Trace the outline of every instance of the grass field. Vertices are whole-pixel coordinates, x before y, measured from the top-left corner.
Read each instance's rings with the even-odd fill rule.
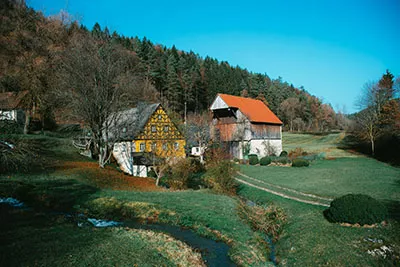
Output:
[[[241,172],[247,175],[269,183],[278,185],[304,192],[332,198],[351,193],[358,193],[367,194],[375,198],[383,200],[391,200],[400,201],[400,169],[372,159],[364,157],[358,157],[356,158],[338,158],[334,160],[317,160],[311,163],[310,167],[304,168],[298,168],[271,166],[259,166],[241,165]]]
[[[100,218],[128,220],[133,218],[189,227],[202,236],[226,242],[230,247],[229,256],[240,265],[263,266],[273,264],[268,261],[269,249],[258,233],[251,230],[250,226],[240,219],[237,213],[238,199],[222,195],[217,195],[208,190],[171,191],[154,187],[154,180],[125,176],[112,166],[102,170],[98,168],[96,163],[81,156],[70,146],[70,140],[56,137],[30,136],[24,138],[35,144],[41,155],[29,173],[13,173],[0,176],[0,197],[13,196],[27,203],[34,210],[26,211],[12,209],[0,204],[0,266],[24,265],[57,266],[108,266],[112,265],[127,266],[173,266],[179,263],[183,266],[196,266],[200,264],[197,252],[173,238],[151,231],[127,230],[123,228],[103,229],[80,227],[61,216],[48,215],[55,211],[80,212]],[[276,244],[276,253],[282,266],[390,266],[399,264],[400,246],[400,225],[392,218],[388,225],[374,228],[352,228],[329,223],[323,217],[323,208],[286,199],[242,184],[239,192],[240,196],[265,204],[273,203],[283,208],[289,218],[281,237]],[[289,138],[284,148],[304,146],[305,151],[326,152],[330,160],[318,160],[311,163],[310,167],[300,168],[269,166],[241,166],[241,172],[258,180],[258,185],[273,184],[278,191],[283,187],[326,197],[336,197],[348,193],[364,193],[394,205],[394,211],[398,210],[400,199],[400,170],[380,162],[340,150],[336,145],[342,136],[338,134],[323,136],[284,134],[284,141]],[[386,259],[369,255],[367,251],[378,248],[383,245],[393,248],[394,256]],[[380,239],[382,243],[372,243],[369,239]]]
[[[81,156],[70,146],[70,140],[61,138],[30,136],[29,141],[40,147],[41,157],[34,169],[28,173],[13,173],[0,176],[0,197],[15,197],[25,202],[28,206],[33,208],[35,212],[27,214],[23,211],[16,215],[15,220],[22,220],[11,227],[3,218],[13,218],[15,211],[7,209],[2,211],[0,226],[2,230],[0,236],[2,241],[0,246],[2,266],[9,266],[21,260],[22,265],[33,262],[37,265],[53,266],[76,265],[108,265],[131,266],[134,262],[141,266],[157,266],[164,265],[169,266],[176,265],[180,257],[191,259],[196,256],[195,252],[185,248],[185,255],[171,253],[174,247],[180,246],[179,242],[172,243],[171,247],[167,244],[168,239],[160,237],[156,243],[143,237],[150,234],[132,231],[125,233],[121,230],[99,229],[82,229],[65,221],[60,217],[44,218],[48,212],[60,211],[65,212],[91,212],[90,207],[94,203],[103,211],[96,214],[105,218],[122,220],[136,218],[144,219],[189,227],[201,235],[228,243],[231,248],[229,254],[234,261],[243,265],[268,265],[269,250],[258,234],[252,231],[249,225],[240,219],[236,211],[238,200],[228,196],[212,194],[209,190],[173,192],[156,188],[153,180],[126,176],[111,166],[103,170],[97,168],[96,163]],[[131,210],[121,213],[120,207],[122,203]],[[137,253],[136,257],[129,259],[130,253]],[[102,244],[99,248],[93,248],[98,242]],[[154,255],[165,255],[160,259]],[[139,206],[146,208],[134,209]]]
[[[99,229],[91,227],[78,227],[65,220],[64,216],[48,216],[31,212],[22,212],[11,209],[4,205],[0,205],[1,229],[0,237],[1,241],[0,266],[135,266],[176,266],[180,264],[184,266],[204,265],[199,254],[183,243],[163,234],[150,231],[138,230],[127,230],[120,228]]]
[[[319,196],[333,198],[350,193],[359,193],[366,194],[383,201],[388,205],[392,216],[387,226],[379,226],[375,228],[362,228],[346,227],[336,224],[329,223],[323,216],[324,207],[315,206],[280,197],[247,185],[241,185],[240,195],[256,202],[265,204],[272,203],[284,208],[288,216],[288,223],[285,227],[284,233],[277,244],[278,257],[282,266],[398,266],[400,262],[400,227],[399,223],[400,197],[400,169],[375,160],[361,156],[356,156],[336,148],[341,137],[338,133],[325,136],[286,134],[284,136],[284,149],[288,151],[297,147],[302,147],[305,151],[318,153],[325,152],[328,157],[335,158],[328,160],[315,160],[309,167],[301,168],[270,166],[255,166],[241,165],[241,172],[257,180],[251,179],[241,176],[239,178],[260,187],[267,187],[278,192],[297,197],[300,195],[284,189],[285,188]],[[385,258],[370,255],[367,251],[378,248],[384,245],[389,247],[394,251],[392,255]],[[370,241],[375,239],[383,242],[378,244]],[[308,200],[307,196],[302,198]]]
[[[370,228],[358,228],[346,227],[329,223],[323,216],[323,208],[288,200],[247,186],[242,186],[239,194],[258,203],[273,203],[283,208],[288,216],[288,222],[281,237],[276,245],[277,255],[281,266],[398,266],[399,262],[398,256],[400,252],[400,227],[398,222],[392,221],[388,226],[369,229]],[[380,257],[375,257],[368,254],[368,250],[372,250],[383,245],[389,246],[396,250],[397,256],[397,260],[384,259]],[[378,244],[368,241],[368,239],[379,239],[383,240],[383,244]]]
[[[339,157],[358,157],[358,155],[339,148],[338,149],[338,145],[343,145],[342,143],[345,136],[345,133],[338,133],[323,135],[301,134],[296,134],[292,133],[284,132],[282,138],[283,150],[288,151],[288,152],[298,147],[303,149],[305,151],[310,152],[325,153],[327,157],[332,157],[334,158]]]

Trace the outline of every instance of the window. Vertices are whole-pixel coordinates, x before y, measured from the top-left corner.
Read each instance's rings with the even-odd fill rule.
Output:
[[[168,132],[169,130],[169,126],[164,126],[164,132]]]
[[[151,150],[153,151],[157,151],[156,150],[157,145],[156,142],[153,142],[151,146]]]
[[[177,150],[179,149],[179,144],[180,143],[176,142],[174,144],[174,149]]]
[[[162,115],[160,113],[158,116],[158,120],[161,120],[162,119]]]
[[[145,143],[140,143],[140,152],[141,152],[145,151]]]
[[[168,148],[166,143],[163,143],[162,145],[162,149],[165,151],[167,151]]]
[[[156,127],[157,126],[153,125],[151,127],[151,132],[154,133],[157,131]]]

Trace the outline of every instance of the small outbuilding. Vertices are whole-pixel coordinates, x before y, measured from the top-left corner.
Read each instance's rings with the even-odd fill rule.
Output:
[[[0,120],[5,120],[14,121],[21,125],[25,123],[25,113],[23,105],[23,101],[27,95],[28,95],[29,91],[23,91],[19,92],[10,92],[0,93]]]
[[[250,154],[256,154],[260,157],[268,155],[279,155],[282,150],[282,122],[262,101],[254,99],[223,94],[218,94],[210,108],[213,114],[211,133],[212,138],[226,144],[231,157],[241,159],[245,158]]]

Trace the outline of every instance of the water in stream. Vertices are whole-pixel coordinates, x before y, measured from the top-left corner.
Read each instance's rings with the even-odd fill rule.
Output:
[[[134,221],[128,221],[120,222],[101,220],[86,217],[82,214],[74,214],[58,212],[53,212],[52,215],[62,215],[70,219],[79,218],[77,225],[79,226],[83,226],[82,221],[87,221],[95,227],[115,227],[122,226],[130,228],[148,230],[156,231],[166,233],[178,240],[184,242],[201,253],[203,259],[207,266],[213,267],[220,266],[236,266],[228,256],[229,246],[222,242],[219,242],[200,236],[191,230],[175,226],[164,224],[144,224]],[[0,203],[8,204],[16,208],[24,208],[25,206],[23,203],[15,199],[9,198],[0,198]]]

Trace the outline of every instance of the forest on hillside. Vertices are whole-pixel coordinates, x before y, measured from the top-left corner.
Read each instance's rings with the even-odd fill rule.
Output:
[[[237,66],[232,66],[227,62],[208,57],[203,58],[194,52],[180,51],[174,45],[170,48],[154,43],[146,38],[127,37],[115,32],[110,32],[107,27],[102,28],[98,23],[90,30],[75,20],[69,14],[62,12],[56,16],[47,17],[27,6],[24,1],[14,0],[1,0],[0,13],[2,20],[0,27],[1,36],[0,43],[0,92],[29,90],[29,99],[26,104],[33,110],[30,115],[45,122],[44,126],[49,127],[57,109],[61,108],[66,100],[59,100],[60,93],[69,91],[76,78],[64,74],[67,68],[80,69],[73,61],[86,58],[90,61],[91,67],[81,65],[83,74],[89,67],[92,72],[102,73],[100,61],[92,60],[96,56],[109,56],[109,62],[113,62],[120,68],[115,70],[126,74],[122,82],[120,77],[107,77],[111,87],[117,84],[131,87],[129,105],[134,105],[141,101],[160,102],[171,112],[175,112],[177,116],[183,118],[186,103],[187,113],[201,113],[207,110],[217,93],[223,93],[257,98],[265,102],[284,122],[288,129],[299,131],[322,131],[345,128],[347,120],[343,114],[336,114],[331,106],[320,99],[308,93],[303,87],[297,88],[286,82],[280,77],[273,79],[266,74],[254,73]],[[80,51],[73,59],[71,51]],[[72,116],[74,110],[68,109],[70,114],[62,114]],[[105,50],[114,52],[106,55]]]

